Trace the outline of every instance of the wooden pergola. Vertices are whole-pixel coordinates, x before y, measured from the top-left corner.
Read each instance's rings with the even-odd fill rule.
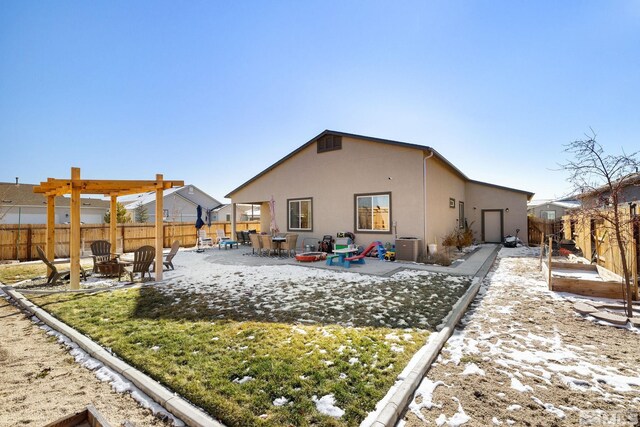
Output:
[[[156,191],[155,228],[155,246],[156,250],[155,269],[156,280],[162,280],[163,252],[163,190],[184,185],[184,181],[165,181],[162,174],[157,174],[155,180],[84,180],[80,178],[80,168],[71,167],[71,179],[58,179],[50,178],[34,187],[34,192],[43,194],[47,199],[46,256],[52,261],[55,256],[55,197],[71,194],[70,219],[70,289],[80,289],[80,218],[81,194],[101,194],[110,197],[110,242],[115,251],[117,244],[116,238],[117,220],[117,197],[125,195]]]

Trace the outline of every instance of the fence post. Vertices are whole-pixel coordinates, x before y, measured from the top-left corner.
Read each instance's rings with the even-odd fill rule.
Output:
[[[125,244],[125,225],[123,224],[120,225],[121,230],[122,246],[122,252],[125,253],[126,253]]]
[[[549,240],[549,244],[548,265],[548,282],[549,290],[552,290],[552,270],[551,266],[552,260],[552,238],[550,235]]]
[[[540,244],[540,253],[539,266],[540,270],[542,267],[542,263],[544,252],[545,245],[544,240],[544,234],[542,234]]]
[[[30,223],[27,229],[27,260],[31,260],[32,258],[32,247],[31,249],[32,243],[32,230],[31,225]]]

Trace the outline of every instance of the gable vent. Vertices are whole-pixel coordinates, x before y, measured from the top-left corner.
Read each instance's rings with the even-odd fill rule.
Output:
[[[329,151],[340,150],[342,147],[342,136],[327,134],[317,140],[317,153],[321,153]]]

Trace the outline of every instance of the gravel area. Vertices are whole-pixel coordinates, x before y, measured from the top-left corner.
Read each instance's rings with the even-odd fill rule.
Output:
[[[84,409],[89,404],[93,404],[113,427],[120,426],[126,421],[137,427],[152,426],[168,426],[169,424],[154,416],[149,410],[142,407],[128,394],[115,392],[109,382],[102,382],[97,378],[95,373],[76,363],[66,347],[58,343],[56,339],[48,334],[5,298],[0,298],[0,427],[31,426],[41,426]]]
[[[549,426],[582,425],[604,425],[639,426],[640,398],[640,332],[636,327],[617,328],[578,314],[572,309],[573,303],[583,298],[550,292],[539,269],[536,254],[528,248],[502,249],[498,259],[466,316],[421,384],[400,426],[441,425],[489,426],[494,425]]]

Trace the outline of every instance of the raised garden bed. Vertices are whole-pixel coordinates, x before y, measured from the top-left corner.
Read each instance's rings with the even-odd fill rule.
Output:
[[[45,427],[110,427],[110,425],[92,405],[88,405],[85,409],[77,413],[62,418],[46,425]]]
[[[622,289],[623,279],[619,276],[607,269],[598,265],[577,263],[559,262],[551,262],[551,274],[549,274],[549,269],[548,262],[542,262],[542,269],[545,279],[549,285],[550,290],[558,292],[567,292],[583,296],[619,299],[623,298]],[[634,300],[638,300],[637,288],[633,296]]]

